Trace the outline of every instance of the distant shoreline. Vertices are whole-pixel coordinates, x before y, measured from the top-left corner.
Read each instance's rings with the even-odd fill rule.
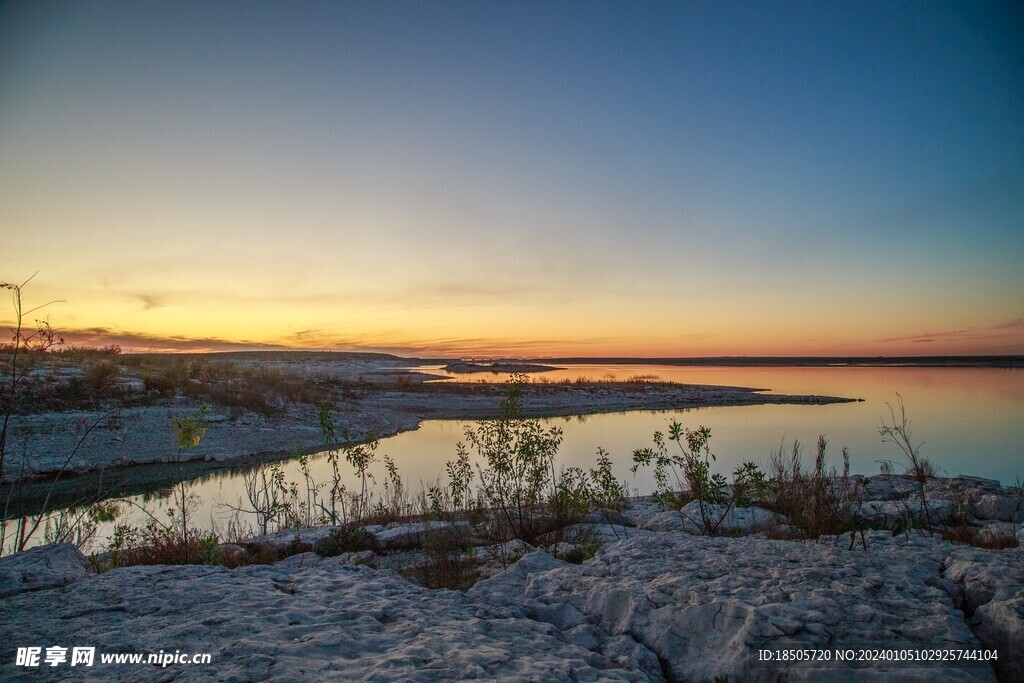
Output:
[[[701,357],[549,357],[545,356],[472,358],[434,357],[407,357],[384,353],[310,350],[297,349],[287,350],[267,350],[171,353],[126,353],[125,355],[175,356],[185,358],[215,357],[236,360],[264,360],[276,358],[294,360],[304,357],[309,360],[347,359],[374,362],[391,362],[398,366],[465,364],[554,364],[573,365],[592,364],[617,365],[710,366],[761,367],[963,367],[1024,368],[1024,355],[886,356],[727,356]]]
[[[681,366],[807,367],[836,367],[849,366],[880,367],[979,367],[1024,368],[1024,355],[1006,355],[1002,356],[923,356],[901,357],[714,357],[678,358],[539,358],[530,360],[564,364],[635,364]]]

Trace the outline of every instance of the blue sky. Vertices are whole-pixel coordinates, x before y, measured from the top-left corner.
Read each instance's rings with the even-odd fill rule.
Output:
[[[225,348],[240,344],[384,349],[405,353],[491,353],[617,355],[1024,353],[1024,20],[1015,3],[597,3],[284,3],[8,3],[0,7],[0,278],[16,282],[38,271],[32,295],[67,302],[47,310],[56,324],[88,340],[154,348]]]

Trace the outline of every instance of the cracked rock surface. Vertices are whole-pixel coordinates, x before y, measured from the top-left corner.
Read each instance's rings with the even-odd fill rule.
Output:
[[[613,658],[565,640],[551,623],[522,617],[521,611],[477,602],[458,592],[422,589],[390,571],[378,571],[330,559],[304,566],[250,566],[234,570],[204,566],[158,566],[117,569],[56,589],[21,593],[0,602],[0,634],[5,650],[0,676],[4,680],[216,680],[220,681],[307,680],[423,681],[476,679],[522,681],[660,681],[661,676],[619,667]],[[96,665],[91,668],[67,666],[30,668],[14,666],[14,646],[95,646],[98,652],[153,652],[177,650],[212,654],[212,664],[206,666]]]
[[[693,536],[679,513],[663,513],[647,501],[639,501],[619,519],[625,525],[594,524],[591,532],[605,544],[584,564],[569,564],[521,543],[503,553],[525,557],[464,593],[420,588],[390,569],[423,552],[405,549],[423,529],[417,524],[367,528],[370,533],[394,539],[400,550],[378,556],[368,551],[324,559],[307,551],[272,565],[240,567],[176,566],[127,567],[97,575],[72,545],[45,546],[0,560],[0,680],[319,680],[704,681],[723,676],[742,681],[813,680],[1024,681],[1024,548],[989,550],[955,544],[923,534],[868,530],[851,550],[848,535],[809,541],[773,541],[758,535],[733,538]],[[16,647],[95,646],[98,653],[179,651],[213,655],[208,666],[97,665],[92,668],[14,666]],[[998,660],[928,664],[900,662],[758,662],[759,651],[797,648],[998,650]],[[990,501],[1007,497],[988,481],[959,478],[933,484],[929,493],[950,496],[963,488],[976,504],[971,514],[988,528],[1019,529],[1016,521],[992,521],[1006,511]],[[308,529],[263,537],[262,542],[290,544],[298,533],[308,545],[330,529]],[[736,509],[735,529],[760,527],[765,510]],[[896,480],[881,479],[873,490],[882,502],[905,495]],[[474,555],[487,559],[495,549],[478,548]]]
[[[755,661],[759,649],[818,648],[976,648],[997,645],[980,643],[949,594],[936,585],[950,544],[917,537],[895,538],[887,534],[872,534],[868,551],[848,550],[845,545],[769,541],[757,538],[726,539],[670,534],[652,534],[604,547],[593,560],[578,566],[562,564],[524,575],[515,569],[476,585],[469,593],[497,604],[519,604],[529,616],[557,625],[562,632],[597,637],[628,637],[655,654],[672,680],[709,680],[722,675],[734,680],[820,680],[827,677],[852,678],[859,669],[855,666],[800,664],[769,669]],[[937,668],[881,663],[870,668],[871,677],[892,680],[994,680],[992,668],[974,663]],[[542,569],[546,564],[530,555],[522,561]],[[1019,553],[1005,556],[1008,565],[1021,559]],[[1015,632],[1008,632],[1002,641],[1007,647]],[[1016,595],[1020,598],[1023,581],[1016,581]],[[1003,584],[1002,592],[1008,596],[1014,591]]]

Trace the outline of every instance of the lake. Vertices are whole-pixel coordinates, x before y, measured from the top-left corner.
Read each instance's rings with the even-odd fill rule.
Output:
[[[1020,369],[889,367],[726,367],[593,364],[568,366],[559,370],[533,375],[535,381],[626,379],[636,375],[655,375],[662,380],[687,383],[757,387],[774,393],[831,395],[858,398],[863,402],[823,405],[772,405],[706,408],[671,412],[641,411],[544,420],[545,426],[558,426],[565,436],[558,456],[563,466],[592,467],[598,446],[604,448],[614,461],[616,474],[638,492],[649,493],[654,485],[648,472],[633,476],[629,471],[633,449],[651,445],[654,430],[665,430],[669,419],[676,417],[687,427],[710,426],[712,451],[718,456],[713,469],[728,476],[739,463],[749,460],[767,466],[772,450],[790,451],[795,439],[804,445],[803,452],[812,462],[819,433],[828,437],[831,462],[841,468],[841,447],[848,447],[853,473],[876,474],[881,460],[901,461],[901,453],[892,444],[883,444],[878,429],[883,418],[890,419],[887,403],[895,405],[898,392],[903,398],[916,443],[923,442],[920,451],[945,476],[964,474],[996,479],[1007,485],[1024,478],[1024,375]],[[391,456],[404,480],[418,492],[421,482],[432,483],[444,472],[444,462],[456,458],[456,447],[469,423],[457,421],[425,421],[419,429],[382,440],[376,454]],[[203,525],[223,528],[231,512],[226,506],[235,505],[246,495],[241,473],[213,475],[192,483],[190,491],[200,501],[192,519]],[[322,455],[312,457],[310,465],[316,477],[326,481],[329,471]],[[462,381],[505,381],[507,375],[460,375]],[[285,464],[286,479],[302,481],[296,462]],[[154,510],[167,505],[147,495],[145,505]],[[384,467],[378,462],[373,470],[383,482]],[[137,524],[146,521],[140,512],[130,516]],[[438,366],[417,369],[443,375]]]
[[[995,368],[917,367],[730,367],[591,364],[566,366],[562,369],[533,375],[534,381],[625,379],[638,375],[654,375],[663,380],[684,383],[754,387],[781,394],[814,394],[861,398],[863,402],[825,405],[774,405],[706,408],[665,413],[644,411],[544,421],[562,427],[566,437],[561,450],[565,464],[581,466],[591,462],[598,445],[611,453],[625,467],[634,449],[650,444],[653,431],[662,430],[673,416],[689,427],[704,425],[712,428],[712,449],[723,472],[748,459],[765,465],[772,451],[783,445],[788,452],[796,439],[807,446],[811,456],[819,433],[827,436],[837,465],[843,445],[849,449],[854,473],[877,474],[880,459],[900,460],[900,451],[890,444],[883,444],[878,431],[882,418],[890,419],[888,404],[895,406],[901,394],[916,442],[924,442],[921,451],[946,476],[965,474],[997,479],[1007,485],[1024,476],[1024,370]],[[417,432],[398,435],[381,444],[397,461],[429,478],[434,455],[447,444],[450,455],[463,432],[462,424],[450,421],[430,421]],[[458,376],[465,381],[505,381],[507,376],[479,373]],[[449,375],[437,367],[418,368],[423,371]]]

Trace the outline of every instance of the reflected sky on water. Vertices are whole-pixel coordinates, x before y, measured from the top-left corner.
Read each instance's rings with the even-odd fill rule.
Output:
[[[582,365],[533,376],[555,381],[580,378],[625,380],[636,375],[657,375],[662,381],[755,387],[778,393],[833,395],[863,399],[863,402],[825,405],[773,405],[707,408],[661,412],[641,411],[543,420],[545,427],[559,427],[565,436],[558,457],[563,466],[591,467],[598,447],[606,449],[615,464],[615,473],[633,489],[646,494],[654,486],[649,472],[629,473],[632,451],[651,444],[654,430],[665,430],[673,416],[689,427],[710,426],[712,451],[718,456],[712,469],[728,475],[739,464],[750,459],[766,468],[772,450],[791,450],[794,440],[801,442],[806,458],[812,458],[819,433],[827,436],[832,463],[841,468],[841,447],[849,448],[853,473],[876,474],[881,459],[901,461],[901,454],[892,444],[883,444],[878,431],[882,418],[889,419],[887,403],[895,404],[897,392],[903,397],[916,443],[923,442],[921,452],[946,476],[965,474],[997,479],[1008,485],[1024,475],[1024,371],[981,368],[854,367],[698,367]],[[407,485],[415,492],[443,476],[445,462],[456,458],[456,445],[473,422],[437,420],[424,422],[419,429],[382,440],[377,449],[378,463],[372,468],[381,484],[385,475],[380,456],[390,455]],[[190,491],[199,501],[192,518],[201,526],[224,528],[235,506],[245,497],[243,474],[234,472],[206,477],[191,484]],[[315,479],[328,482],[331,472],[323,455],[310,457],[310,468]],[[294,460],[284,464],[287,480],[302,482],[299,465]],[[145,504],[154,511],[168,505],[149,495]],[[473,380],[504,381],[508,375],[469,376]],[[351,468],[343,463],[345,482],[356,482]],[[126,517],[143,524],[145,516],[138,510]]]

